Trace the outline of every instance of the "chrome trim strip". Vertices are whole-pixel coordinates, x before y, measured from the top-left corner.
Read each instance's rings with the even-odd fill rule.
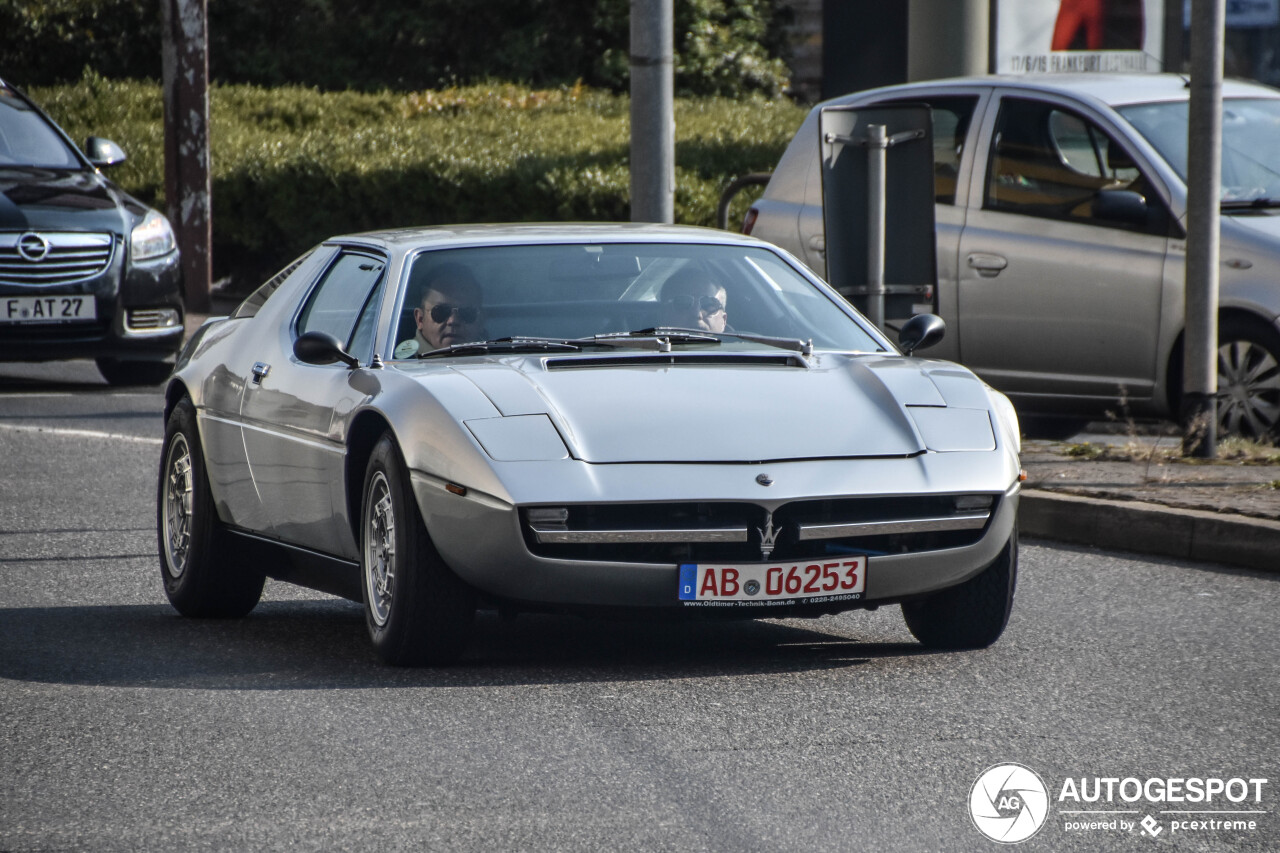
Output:
[[[818,540],[850,537],[981,529],[991,517],[989,512],[969,513],[929,518],[826,525],[799,525],[799,540]]]
[[[564,530],[530,525],[537,541],[542,544],[638,543],[719,543],[748,541],[748,531],[746,527],[736,528],[637,530]]]

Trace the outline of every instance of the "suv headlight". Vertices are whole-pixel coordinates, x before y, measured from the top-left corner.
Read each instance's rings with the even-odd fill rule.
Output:
[[[147,213],[142,222],[133,229],[130,238],[130,258],[132,262],[144,261],[171,253],[176,249],[176,240],[169,222],[164,216],[156,211],[152,210]]]

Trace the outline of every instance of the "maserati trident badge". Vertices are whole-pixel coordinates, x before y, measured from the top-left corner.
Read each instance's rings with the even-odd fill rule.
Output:
[[[766,526],[763,528],[756,528],[761,535],[761,544],[762,559],[767,561],[775,546],[777,536],[782,531],[774,529],[772,518],[772,512],[768,512],[766,519]]]

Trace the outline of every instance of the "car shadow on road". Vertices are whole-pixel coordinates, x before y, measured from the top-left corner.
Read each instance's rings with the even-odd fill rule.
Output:
[[[249,690],[486,686],[626,681],[818,671],[861,666],[879,658],[901,658],[930,654],[917,644],[888,640],[869,631],[865,637],[851,636],[848,627],[825,619],[812,623],[753,621],[706,623],[664,623],[583,619],[546,615],[523,615],[511,622],[481,613],[471,647],[462,662],[446,668],[396,669],[378,663],[365,636],[362,609],[348,602],[336,600],[264,602],[250,617],[240,620],[186,620],[164,605],[36,607],[0,609],[0,678],[30,683],[126,687]]]

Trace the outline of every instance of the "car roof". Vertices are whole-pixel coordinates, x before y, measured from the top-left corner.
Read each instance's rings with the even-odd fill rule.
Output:
[[[1010,88],[1088,97],[1114,107],[1132,104],[1168,101],[1186,101],[1189,96],[1189,77],[1172,73],[1147,74],[1143,73],[1059,73],[1027,75],[984,75],[917,82],[871,90],[875,93],[909,94],[913,89],[944,86],[969,87],[977,86]],[[1223,83],[1223,98],[1280,98],[1280,91],[1257,83],[1237,80],[1228,80]]]
[[[643,223],[507,223],[503,224],[471,224],[430,226],[382,230],[334,237],[325,242],[353,242],[372,243],[401,250],[431,247],[590,242],[610,243],[631,242],[751,245],[774,249],[764,241],[738,233],[705,227]]]

